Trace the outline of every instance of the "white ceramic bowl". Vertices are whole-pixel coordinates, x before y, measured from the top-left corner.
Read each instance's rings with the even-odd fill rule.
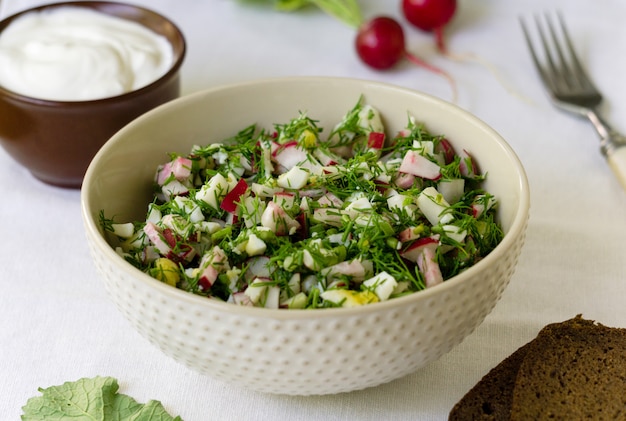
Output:
[[[87,171],[82,190],[82,211],[90,250],[108,292],[119,309],[142,335],[169,356],[198,372],[264,392],[300,395],[325,394],[352,391],[385,383],[410,373],[437,359],[457,345],[480,324],[496,304],[514,272],[524,240],[529,212],[529,190],[524,170],[515,153],[497,133],[477,118],[453,105],[414,91],[374,82],[333,78],[289,78],[253,82],[211,89],[174,100],[136,119],[111,138],[97,154]],[[500,200],[499,218],[505,233],[503,241],[484,259],[463,273],[433,288],[404,297],[361,307],[317,310],[275,310],[238,306],[200,297],[161,283],[128,264],[107,243],[98,223],[98,215],[101,210],[121,221],[143,219],[151,196],[151,187],[156,166],[166,160],[169,152],[188,153],[193,145],[219,141],[256,122],[265,126],[288,121],[304,110],[323,125],[338,121],[360,96],[380,110],[390,134],[404,127],[408,112],[424,123],[431,132],[446,135],[456,148],[465,148],[475,156],[483,172],[489,173],[485,188]]]

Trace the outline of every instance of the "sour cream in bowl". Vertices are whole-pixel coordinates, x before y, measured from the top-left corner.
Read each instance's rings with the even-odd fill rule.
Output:
[[[19,94],[45,99],[61,101],[77,101],[98,99],[119,95],[146,86],[166,73],[174,59],[173,47],[167,38],[136,22],[103,13],[90,8],[71,6],[66,6],[27,13],[15,19],[0,35],[0,85]]]
[[[180,95],[179,71],[186,52],[184,35],[172,21],[149,9],[117,2],[85,1],[56,3],[26,10],[0,21],[0,144],[17,161],[28,169],[35,178],[52,185],[74,188],[80,187],[86,168],[97,151],[113,134],[136,117],[157,106]]]

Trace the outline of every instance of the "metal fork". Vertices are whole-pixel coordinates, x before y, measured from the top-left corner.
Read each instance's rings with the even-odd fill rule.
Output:
[[[533,61],[541,79],[548,91],[553,104],[563,110],[589,119],[600,138],[600,149],[624,189],[626,189],[626,137],[615,130],[601,117],[598,108],[603,99],[602,95],[590,79],[580,63],[561,15],[557,12],[556,17],[558,24],[554,23],[554,18],[546,13],[543,19],[537,16],[533,17],[538,35],[538,44],[542,50],[543,64],[539,54],[540,50],[533,47],[532,37],[524,19],[520,18],[521,27]]]

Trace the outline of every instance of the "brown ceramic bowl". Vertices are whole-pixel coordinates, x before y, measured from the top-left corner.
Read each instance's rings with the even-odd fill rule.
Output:
[[[94,9],[100,12],[137,22],[164,36],[171,42],[174,52],[174,59],[170,70],[160,78],[147,86],[118,96],[86,101],[61,101],[47,100],[21,95],[0,87],[0,143],[13,158],[27,168],[38,179],[46,183],[62,187],[77,188],[81,186],[84,174],[94,155],[111,136],[136,117],[161,104],[178,97],[180,93],[180,78],[179,73],[186,51],[185,39],[178,27],[168,19],[148,9],[121,3],[101,1],[55,3],[29,9],[0,21],[0,32],[4,30],[13,20],[25,13],[69,5]]]

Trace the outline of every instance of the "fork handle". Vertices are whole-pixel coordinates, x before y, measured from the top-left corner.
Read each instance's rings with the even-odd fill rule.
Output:
[[[600,138],[600,148],[602,153],[606,158],[611,169],[624,189],[626,190],[626,137],[616,131],[594,110],[590,110],[587,116],[593,125]]]
[[[606,156],[608,163],[614,174],[624,189],[626,190],[626,146],[620,146],[608,152]]]

